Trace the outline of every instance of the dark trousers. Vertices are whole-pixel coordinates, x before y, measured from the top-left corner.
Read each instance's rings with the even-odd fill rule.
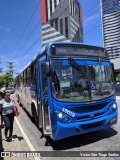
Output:
[[[5,133],[6,137],[9,129],[9,132],[10,130],[9,135],[8,137],[11,137],[13,132],[13,127],[14,117],[14,113],[12,113],[10,114],[4,115],[2,116],[6,127],[5,128]]]

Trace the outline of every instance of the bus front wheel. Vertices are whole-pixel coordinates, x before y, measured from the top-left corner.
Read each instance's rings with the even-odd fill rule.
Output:
[[[36,105],[32,104],[32,116],[34,124],[38,127],[38,118],[35,106]]]

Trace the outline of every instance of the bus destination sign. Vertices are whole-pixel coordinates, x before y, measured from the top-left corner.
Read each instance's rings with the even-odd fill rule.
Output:
[[[54,47],[52,46],[51,54],[53,55],[60,56],[64,56],[62,55],[67,56],[73,55],[76,56],[74,55],[79,56],[91,56],[102,57],[106,57],[107,59],[107,54],[105,50],[101,48],[94,47],[78,46],[54,46]]]

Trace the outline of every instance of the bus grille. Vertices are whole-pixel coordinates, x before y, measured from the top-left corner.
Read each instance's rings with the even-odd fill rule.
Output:
[[[76,117],[76,120],[80,120],[91,119],[90,116],[91,115],[85,115],[87,116]],[[103,112],[99,113],[94,114],[94,117],[98,117],[103,115],[105,113]]]
[[[81,125],[81,128],[84,129],[88,129],[98,127],[102,125],[103,121],[99,121],[101,122],[97,122],[89,124]]]
[[[74,107],[68,109],[70,110],[77,113],[85,113],[97,111],[103,109],[105,107],[107,107],[105,106],[109,103],[108,102],[106,103],[99,104],[86,106]]]

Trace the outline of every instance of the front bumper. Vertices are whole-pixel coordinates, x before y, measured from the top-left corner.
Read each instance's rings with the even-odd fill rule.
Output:
[[[78,122],[68,123],[61,123],[58,121],[53,125],[52,138],[54,141],[62,139],[68,137],[82,134],[95,131],[104,129],[108,128],[112,125],[117,123],[117,121],[118,111],[116,110],[117,111],[112,114],[108,115],[106,115],[106,116],[95,119],[94,119],[87,121]]]

